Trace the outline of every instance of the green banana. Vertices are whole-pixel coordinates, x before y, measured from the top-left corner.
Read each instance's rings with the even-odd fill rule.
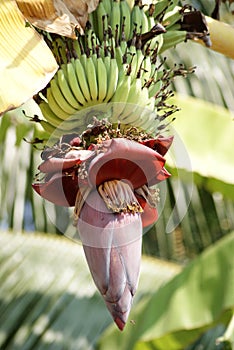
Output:
[[[123,31],[125,36],[125,40],[128,41],[130,39],[131,25],[131,10],[129,5],[127,1],[125,0],[120,0],[121,19],[121,22],[120,31],[124,30]]]
[[[110,24],[112,29],[112,33],[114,37],[115,35],[119,38],[121,31],[121,27],[120,29],[121,23],[121,15],[120,4],[118,0],[114,0],[112,3],[112,7],[110,19]],[[117,34],[116,32],[117,30]]]
[[[39,106],[40,106],[40,108],[44,117],[48,123],[57,128],[63,121],[55,114],[54,114],[49,105],[49,104],[44,101],[42,101]]]
[[[52,126],[51,124],[44,120],[41,120],[40,123],[44,130],[50,135],[51,135],[55,132],[56,128],[57,127]]]
[[[124,75],[120,82],[119,81],[115,92],[113,96],[110,101],[111,102],[117,102],[113,104],[113,116],[114,120],[119,117],[123,110],[125,106],[126,101],[127,101],[130,88],[131,81],[131,77],[129,73],[128,71],[128,73]]]
[[[150,29],[148,25],[148,19],[144,11],[144,7],[142,6],[140,9],[142,18],[141,23],[141,33],[145,33],[149,31]]]
[[[169,6],[171,2],[171,0],[160,0],[155,3],[155,7],[153,15],[154,19],[155,18],[159,17]]]
[[[110,67],[111,59],[110,55],[106,54],[108,55],[105,55],[103,59],[107,74],[107,78],[110,79]]]
[[[100,42],[102,42],[104,38],[104,33],[108,28],[108,19],[107,17],[108,13],[107,13],[102,1],[100,1],[98,6],[96,10],[97,21],[98,35]]]
[[[149,96],[150,98],[155,96],[161,89],[163,84],[161,80],[159,80],[154,83],[152,83],[149,88]]]
[[[109,102],[113,96],[116,90],[117,85],[118,81],[118,76],[119,72],[117,62],[115,58],[111,58],[110,64],[110,68],[109,73],[107,79],[107,91],[106,96],[104,100],[104,102]]]
[[[137,48],[136,53],[137,60],[136,69],[136,75],[142,76],[140,75],[142,75],[143,63],[144,59],[144,55],[141,48]]]
[[[102,0],[103,5],[107,14],[110,14],[111,13],[112,5],[112,0]]]
[[[80,46],[77,40],[73,40],[73,44],[72,42],[73,48],[73,55],[76,57],[80,57],[82,53],[81,50]]]
[[[131,15],[131,30],[130,37],[132,37],[135,32],[138,33],[142,32],[141,31],[142,21],[142,15],[141,10],[138,3],[139,3],[139,1],[135,1],[134,7],[132,8]]]
[[[87,58],[86,67],[86,75],[89,88],[90,95],[92,100],[95,101],[97,100],[98,96],[98,92],[97,79],[95,66],[91,55]]]
[[[77,101],[73,95],[73,94],[66,79],[64,72],[62,69],[59,69],[56,74],[57,74],[58,81],[59,87],[62,93],[70,105],[76,110],[80,110],[82,107]]]
[[[185,41],[186,40],[187,32],[185,31],[169,31],[164,34],[163,35],[163,45],[159,51],[159,53],[161,53],[172,47],[174,47],[178,44]]]
[[[122,52],[121,47],[118,45],[116,45],[114,49],[114,55],[115,57],[119,68],[121,68],[123,64],[123,58],[124,52]]]
[[[181,20],[182,16],[181,12],[179,11],[179,7],[175,7],[172,11],[166,13],[163,19],[162,25],[166,28],[167,31],[173,28],[173,31],[175,27],[173,27],[177,24],[178,25],[177,28],[180,29],[180,24],[178,22]]]
[[[100,56],[97,60],[97,76],[98,94],[98,98],[99,102],[101,102],[105,99],[107,92],[107,79],[108,75],[107,72],[106,67],[101,57]]]
[[[48,87],[46,92],[47,94],[47,100],[50,108],[52,112],[62,120],[66,120],[70,115],[61,108],[56,101],[53,95],[50,87]]]
[[[75,66],[76,77],[77,77],[79,84],[81,90],[87,102],[91,100],[91,95],[90,95],[88,83],[86,78],[86,74],[83,66],[80,60],[78,59],[77,58],[74,62]]]
[[[56,102],[66,113],[70,114],[70,115],[75,113],[77,110],[72,107],[65,98],[62,93],[58,85],[57,80],[57,76],[53,76],[55,77],[50,81],[51,91]]]
[[[93,35],[95,35],[92,28],[91,24],[88,22],[87,22],[85,30],[85,45],[86,51],[88,50],[92,51],[93,45]]]
[[[144,58],[143,62],[143,66],[142,79],[141,78],[142,82],[142,86],[143,85],[148,82],[149,79],[151,74],[151,59],[150,55],[146,55]]]
[[[136,52],[135,52],[132,57],[131,64],[130,62],[131,66],[131,80],[132,80],[137,76],[138,58]]]
[[[157,126],[159,123],[156,122],[156,118],[155,113],[151,113],[153,112],[149,110],[149,112],[146,112],[146,115],[142,114],[145,112],[142,113],[141,118],[141,122],[138,123],[138,127],[139,127],[144,130],[148,132],[151,132],[156,130]]]
[[[67,65],[67,69],[68,81],[71,89],[76,99],[80,105],[85,105],[86,103],[85,97],[84,96],[79,85],[76,74],[75,70],[74,63],[70,62]]]
[[[141,82],[141,78],[136,78],[132,79],[131,84],[129,91],[128,96],[124,110],[123,110],[119,119],[121,121],[123,120],[125,123],[127,118],[129,121],[129,116],[134,118],[134,122],[136,119],[134,113],[136,109],[138,104],[138,100],[140,99],[141,91],[142,87]]]
[[[148,11],[147,9],[146,14],[148,21],[148,29],[150,30],[154,27],[155,23],[154,16],[153,16],[155,8],[155,4],[151,3],[149,6]]]
[[[94,32],[97,33],[98,33],[97,22],[96,15],[96,11],[91,11],[93,12],[89,13],[88,20],[92,27]]]

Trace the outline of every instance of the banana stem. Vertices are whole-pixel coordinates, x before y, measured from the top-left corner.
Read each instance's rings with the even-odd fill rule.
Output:
[[[234,28],[230,25],[206,16],[206,19],[208,27],[210,33],[210,37],[212,44],[213,45],[209,48],[211,49],[229,57],[233,59],[234,59],[234,44],[233,46],[234,38]],[[195,41],[203,45],[204,45],[203,41],[201,40],[193,40]]]

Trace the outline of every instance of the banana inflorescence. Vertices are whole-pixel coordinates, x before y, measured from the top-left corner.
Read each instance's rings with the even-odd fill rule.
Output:
[[[155,133],[160,122],[177,109],[173,106],[167,105],[165,101],[170,96],[169,83],[174,76],[187,73],[183,67],[166,70],[162,68],[163,62],[159,62],[159,53],[185,40],[187,32],[179,30],[182,11],[176,7],[178,0],[159,0],[155,3],[144,7],[141,0],[136,0],[132,7],[128,0],[101,0],[96,10],[90,14],[84,35],[77,34],[77,40],[58,37],[54,42],[53,52],[61,66],[47,88],[44,99],[40,105],[43,114],[46,120],[42,123],[45,130],[50,134],[55,130],[57,135],[83,131],[91,120],[82,111],[93,106],[107,104],[110,108],[103,108],[103,118],[107,114],[111,121],[129,127],[133,126],[150,133]]]

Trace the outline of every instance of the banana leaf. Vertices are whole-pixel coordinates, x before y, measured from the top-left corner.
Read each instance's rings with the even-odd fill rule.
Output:
[[[234,183],[233,175],[234,171],[233,154],[233,147],[231,147],[233,143],[234,126],[233,122],[234,114],[230,112],[226,109],[216,105],[197,99],[188,96],[184,97],[177,94],[174,101],[181,109],[177,114],[176,119],[173,124],[174,132],[182,141],[190,159],[192,171],[209,178],[214,178],[233,185]],[[233,186],[230,186],[230,195],[233,199],[234,191]],[[173,147],[176,147],[175,142]],[[180,167],[179,162],[177,167]]]
[[[150,349],[163,350],[167,349],[174,350],[184,349],[209,328],[213,327],[217,324],[227,325],[232,318],[234,306],[234,262],[233,258],[234,240],[234,232],[220,240],[214,245],[209,248],[184,268],[181,273],[176,276],[147,299],[143,299],[133,310],[132,315],[135,324],[128,324],[124,333],[120,335],[113,327],[108,328],[101,338],[99,345],[99,349],[105,350],[106,349],[137,349],[146,350]],[[153,286],[156,280],[152,279],[150,284]]]
[[[57,70],[57,63],[49,48],[35,30],[29,25],[27,25],[23,15],[19,10],[15,1],[0,1],[0,72],[1,76],[0,91],[0,115],[5,112],[21,105],[47,85]]]
[[[93,282],[85,260],[83,249],[80,244],[76,244],[70,240],[56,235],[8,233],[0,231],[0,243],[1,247],[0,258],[0,349],[22,350],[31,349],[72,349],[81,350],[94,349],[96,343],[104,329],[113,322]],[[144,258],[142,264],[142,275],[137,295],[135,301],[136,303],[149,293],[155,291],[163,284],[170,279],[182,269],[179,265],[150,258]],[[156,281],[152,287],[151,283],[153,277]]]

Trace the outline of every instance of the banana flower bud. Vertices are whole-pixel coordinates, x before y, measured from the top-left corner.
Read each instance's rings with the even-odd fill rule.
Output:
[[[134,141],[124,138],[118,138],[108,139],[90,146],[86,150],[71,146],[65,153],[52,152],[38,168],[44,175],[44,181],[34,182],[33,189],[44,198],[58,205],[69,206],[75,206],[74,217],[92,277],[105,302],[107,307],[119,329],[123,330],[131,308],[132,300],[137,288],[140,268],[142,232],[143,227],[151,225],[157,220],[157,211],[156,206],[159,199],[157,190],[150,188],[154,185],[170,176],[164,167],[165,161],[163,157],[172,143],[173,137],[166,138],[161,136],[156,139],[148,139],[141,142]]]

